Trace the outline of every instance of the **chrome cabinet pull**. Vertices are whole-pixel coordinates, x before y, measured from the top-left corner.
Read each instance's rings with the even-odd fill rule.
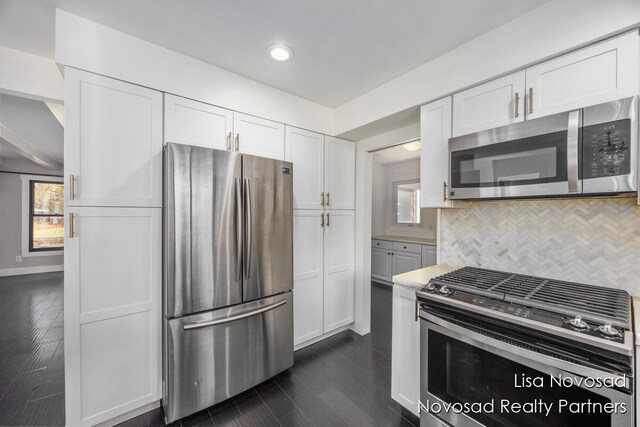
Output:
[[[74,214],[70,212],[69,215],[69,238],[74,238],[75,234],[74,231]]]
[[[232,151],[232,132],[229,132],[227,138],[227,149],[228,151]]]
[[[515,112],[514,117],[517,118],[518,118],[520,114],[519,111],[519,107],[520,97],[519,92],[516,92],[515,95]]]
[[[529,102],[529,114],[533,114],[534,110],[533,105],[533,92],[534,94],[533,88],[529,88],[528,100]]]
[[[329,206],[330,204],[330,194],[328,191],[326,194],[326,205]]]
[[[321,206],[325,206],[325,194],[323,191],[321,194]]]
[[[287,303],[286,298],[277,302],[247,313],[240,314],[235,316],[232,316],[225,318],[208,321],[187,323],[183,325],[183,330],[189,330],[198,329],[206,327],[219,325],[243,319],[257,315],[274,309],[283,305]]]
[[[235,151],[238,152],[239,150],[240,139],[239,138],[239,133],[237,133],[235,139]]]
[[[69,179],[69,200],[75,200],[75,176],[74,174],[70,174]]]
[[[447,201],[448,199],[448,186],[446,182],[447,181],[443,182],[443,197],[444,201]]]
[[[321,216],[321,227],[324,227],[325,226],[324,217],[324,213],[322,213]]]
[[[327,227],[330,226],[330,215],[331,214],[327,213],[327,224],[326,222]]]

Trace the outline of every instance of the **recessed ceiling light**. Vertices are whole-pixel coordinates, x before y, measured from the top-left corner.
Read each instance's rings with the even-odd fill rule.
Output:
[[[421,142],[419,141],[414,141],[403,145],[404,148],[409,151],[415,151],[420,149],[421,147]]]
[[[292,60],[294,55],[293,50],[289,47],[285,45],[281,44],[274,44],[268,47],[268,51],[272,59],[273,59],[279,62],[287,62]]]

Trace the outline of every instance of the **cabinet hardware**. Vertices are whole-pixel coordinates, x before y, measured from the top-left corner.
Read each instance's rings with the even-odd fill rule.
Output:
[[[443,197],[444,201],[447,201],[448,199],[448,186],[446,182],[447,181],[443,182]]]
[[[329,206],[330,204],[330,194],[328,191],[326,194],[326,205]]]
[[[514,117],[517,118],[518,118],[520,114],[519,111],[519,107],[520,97],[519,92],[516,92],[515,95],[515,112]]]
[[[73,213],[69,213],[69,238],[73,238],[74,236],[74,215]]]
[[[322,213],[321,216],[321,227],[324,227],[325,226],[324,219],[324,213]]]
[[[325,194],[323,191],[321,194],[321,206],[325,206]]]
[[[239,138],[239,133],[237,133],[235,139],[235,151],[238,152],[239,150],[240,139]]]
[[[227,138],[227,149],[228,151],[232,151],[232,132],[229,132]]]
[[[73,174],[72,173],[69,177],[69,200],[75,200],[75,175]]]
[[[528,100],[529,102],[529,114],[533,114],[534,111],[533,106],[533,88],[529,88]]]
[[[329,226],[330,226],[330,213],[327,213],[326,217],[327,219],[326,225]]]

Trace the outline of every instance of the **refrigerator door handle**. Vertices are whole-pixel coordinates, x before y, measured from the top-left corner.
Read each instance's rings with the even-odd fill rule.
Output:
[[[242,242],[243,217],[242,212],[243,212],[242,205],[242,191],[240,178],[235,178],[235,200],[236,222],[235,226],[236,250],[236,276],[237,280],[242,280],[242,250],[243,246]]]
[[[251,254],[252,238],[251,221],[252,217],[251,206],[251,184],[249,178],[244,178],[244,216],[245,226],[244,233],[245,243],[244,248],[245,252],[244,261],[244,278],[249,280],[251,272]]]
[[[283,305],[287,303],[286,298],[277,302],[249,312],[225,318],[202,322],[187,323],[183,325],[183,330],[191,330],[214,326],[223,324],[247,318],[272,310]]]

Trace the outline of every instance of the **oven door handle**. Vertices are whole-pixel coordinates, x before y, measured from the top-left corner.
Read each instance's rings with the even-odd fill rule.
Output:
[[[466,329],[431,314],[421,308],[420,317],[427,322],[427,328],[432,329],[437,332],[489,352],[551,375],[568,374],[573,376],[617,380],[624,378],[625,388],[631,391],[631,378],[569,362],[509,344],[504,342]],[[598,389],[598,393],[613,399],[619,399],[622,392],[603,387]]]
[[[581,123],[581,110],[570,111],[568,116],[567,139],[567,167],[568,189],[568,193],[577,193],[581,192],[579,184],[579,131]]]

